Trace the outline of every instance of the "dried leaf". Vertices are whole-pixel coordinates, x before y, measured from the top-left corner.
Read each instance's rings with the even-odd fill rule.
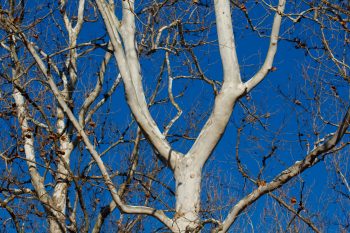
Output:
[[[293,196],[290,200],[290,203],[294,205],[295,204],[297,203],[297,199],[294,197]]]

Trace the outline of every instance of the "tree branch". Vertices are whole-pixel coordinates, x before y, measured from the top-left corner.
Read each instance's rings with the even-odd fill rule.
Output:
[[[66,114],[68,118],[81,137],[87,149],[95,161],[99,168],[101,172],[106,185],[109,190],[111,195],[117,206],[122,213],[135,214],[143,214],[152,216],[156,218],[170,229],[174,228],[173,227],[173,221],[165,215],[163,211],[144,206],[133,206],[125,204],[121,199],[108,173],[107,169],[99,155],[85,132],[83,128],[79,123],[72,111],[62,97],[50,73],[34,48],[33,43],[29,42],[22,33],[19,33],[21,39],[26,47],[33,57],[37,63],[39,68],[42,73],[47,79],[47,81],[54,95],[62,109]]]
[[[277,201],[277,202],[290,211],[294,214],[309,226],[314,232],[319,233],[321,232],[311,221],[310,219],[304,217],[279,197],[272,193],[267,194],[270,196]]]
[[[296,163],[285,170],[278,175],[270,182],[263,186],[260,186],[242,199],[231,209],[228,215],[220,228],[214,229],[214,232],[226,232],[235,221],[240,213],[249,206],[265,194],[271,192],[286,183],[294,177],[300,174],[307,169],[315,165],[318,161],[318,157],[328,152],[335,147],[337,143],[341,140],[350,124],[350,107],[349,107],[345,116],[340,124],[338,129],[331,138],[321,145],[317,147],[312,151],[301,161],[296,162]]]
[[[275,14],[271,33],[270,38],[270,43],[268,51],[263,65],[257,73],[249,80],[243,84],[247,87],[246,91],[249,92],[264,79],[269,72],[271,70],[274,58],[277,50],[277,46],[279,35],[280,28],[282,19],[282,15],[284,11],[286,2],[285,0],[279,0],[278,6]]]
[[[196,159],[196,165],[203,166],[209,157],[222,136],[232,113],[236,100],[245,93],[245,88],[242,83],[241,80],[233,33],[230,8],[230,4],[228,0],[217,0],[214,2],[217,24],[216,22],[219,42],[220,54],[224,72],[224,81],[219,94],[215,98],[214,107],[210,116],[200,133],[197,139],[188,153],[189,156]]]
[[[128,104],[136,120],[146,137],[159,153],[156,154],[160,155],[161,159],[167,163],[171,169],[174,169],[176,161],[181,155],[179,152],[175,152],[160,131],[152,117],[148,109],[141,80],[141,72],[135,45],[135,27],[133,7],[134,3],[133,1],[123,1],[123,22],[121,23],[113,12],[114,10],[112,5],[108,4],[103,0],[96,0],[97,5],[106,26],[112,44],[114,49],[114,54],[117,61],[118,67],[124,82],[125,91]]]

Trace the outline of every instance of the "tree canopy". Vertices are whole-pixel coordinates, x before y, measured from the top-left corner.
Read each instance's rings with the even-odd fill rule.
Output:
[[[0,219],[2,232],[260,232],[350,232],[350,164],[349,151],[350,95],[349,91],[350,75],[350,6],[348,1],[306,0],[287,1],[203,0],[120,1],[108,0],[50,1],[0,0],[0,124],[1,128],[0,141]]]

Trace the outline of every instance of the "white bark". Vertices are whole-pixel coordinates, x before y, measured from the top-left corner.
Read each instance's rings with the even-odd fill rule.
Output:
[[[200,204],[201,182],[201,168],[195,159],[188,157],[183,158],[177,163],[174,174],[176,182],[176,214],[174,220],[178,229],[176,232],[193,232],[199,229],[199,218]]]
[[[271,69],[273,64],[273,61],[277,50],[277,46],[279,37],[280,26],[281,28],[282,15],[284,11],[286,2],[285,0],[279,0],[278,6],[275,14],[272,28],[270,38],[270,42],[268,51],[263,65],[259,71],[249,80],[245,83],[246,89],[247,92],[251,91],[254,87],[258,85],[266,76]]]
[[[26,156],[29,172],[31,177],[31,181],[36,192],[40,200],[44,203],[49,204],[51,200],[49,195],[46,190],[43,181],[43,179],[37,170],[35,155],[33,134],[31,130],[29,130],[29,126],[27,118],[27,112],[26,108],[25,99],[18,89],[16,87],[14,90],[13,97],[15,101],[17,109],[17,115],[20,126],[23,133],[24,141],[24,151]]]
[[[180,153],[174,151],[161,132],[152,117],[148,109],[142,83],[140,66],[135,45],[135,18],[133,10],[134,8],[134,1],[123,1],[123,18],[122,22],[119,21],[114,12],[113,5],[107,3],[103,0],[96,0],[97,5],[105,24],[112,44],[114,49],[114,55],[117,61],[119,70],[124,82],[126,97],[129,106],[137,122],[143,131],[145,135],[159,153],[159,154],[164,161],[169,164],[170,168],[174,169],[176,161],[180,156]]]
[[[142,74],[135,41],[135,24],[134,1],[130,0],[122,1],[123,16],[121,21],[115,16],[114,1],[96,0],[106,26],[110,40],[109,47],[117,61],[120,74],[124,82],[127,102],[138,124],[149,141],[159,154],[160,158],[166,162],[173,171],[176,184],[176,192],[175,215],[173,219],[168,218],[163,212],[146,206],[132,206],[124,203],[122,196],[136,168],[137,164],[132,167],[127,181],[118,190],[114,185],[101,156],[91,142],[84,130],[84,126],[99,106],[105,102],[105,97],[88,113],[89,108],[101,93],[106,65],[113,55],[107,52],[100,68],[100,73],[95,88],[84,102],[77,119],[68,103],[72,99],[71,94],[77,81],[77,61],[76,40],[82,26],[85,0],[80,0],[78,6],[78,15],[75,27],[65,12],[63,18],[69,37],[69,55],[65,63],[69,75],[62,74],[63,89],[59,90],[49,70],[37,52],[33,44],[14,26],[11,30],[18,34],[33,57],[48,83],[59,105],[56,110],[58,118],[56,125],[57,133],[61,136],[59,142],[59,149],[62,153],[59,157],[52,198],[46,191],[44,181],[37,169],[35,158],[34,140],[30,125],[26,100],[17,78],[19,70],[13,69],[14,86],[13,97],[16,103],[17,115],[23,136],[25,154],[32,183],[38,197],[50,214],[49,221],[49,232],[66,232],[66,210],[70,155],[74,148],[71,139],[73,130],[67,129],[67,121],[71,122],[101,171],[104,181],[112,196],[112,201],[109,206],[111,212],[117,207],[122,214],[127,213],[154,216],[173,232],[199,232],[202,226],[200,217],[201,201],[201,188],[202,170],[225,131],[237,100],[260,84],[271,70],[276,53],[283,12],[286,4],[286,0],[279,0],[272,26],[269,48],[263,65],[253,77],[243,84],[241,79],[238,59],[236,53],[229,0],[214,0],[218,40],[223,70],[223,81],[221,90],[215,98],[213,109],[208,119],[193,145],[186,155],[173,151],[165,136],[169,131],[174,122],[179,118],[182,112],[172,93],[172,78],[169,55],[166,51],[166,60],[168,67],[168,93],[171,104],[179,111],[162,133],[149,112],[142,82]],[[251,193],[240,200],[232,207],[223,223],[213,231],[226,233],[242,212],[262,196],[273,191],[318,162],[318,157],[332,150],[346,132],[350,122],[350,111],[349,109],[338,129],[330,139],[307,154],[304,160],[297,162],[279,174],[271,181],[254,189]],[[97,219],[93,232],[99,232],[105,219],[106,212],[102,211]],[[158,45],[162,32],[166,27],[159,29],[155,47]],[[112,94],[119,82],[117,78],[108,95]],[[15,52],[12,48],[11,54],[14,61],[18,62]],[[170,27],[176,25],[177,21],[167,26]],[[62,6],[66,5],[66,1],[62,0]],[[138,132],[138,142],[142,133]],[[50,60],[48,56],[44,55],[44,59]],[[59,73],[57,66],[53,69]],[[52,129],[47,125],[48,131]]]
[[[69,175],[70,156],[73,149],[73,144],[70,139],[71,137],[67,131],[66,127],[66,123],[64,117],[64,113],[61,107],[57,108],[58,119],[56,124],[57,130],[58,135],[62,135],[59,141],[60,143],[59,148],[60,154],[56,153],[59,158],[57,166],[57,172],[55,175],[55,180],[56,182],[52,196],[52,203],[57,211],[61,213],[59,219],[49,219],[49,231],[52,233],[66,232],[65,222],[66,220],[65,211],[66,213],[67,192]],[[69,97],[61,92],[63,95],[61,96]],[[61,227],[64,226],[64,228]]]
[[[224,72],[224,81],[220,93],[216,96],[213,110],[209,118],[201,131],[194,144],[188,153],[188,156],[195,157],[200,166],[203,166],[209,157],[222,136],[232,113],[236,100],[246,92],[246,89],[241,80],[239,66],[235,48],[234,36],[233,35],[231,15],[230,6],[230,2],[227,0],[217,0],[214,2],[216,19],[220,53]]]
[[[176,197],[176,207],[177,215],[181,217],[177,221],[180,231],[185,231],[187,226],[194,229],[198,226],[198,216],[200,205],[200,194],[201,188],[200,184],[202,168],[216,146],[224,132],[234,107],[236,100],[256,85],[265,77],[272,65],[273,60],[277,47],[277,42],[281,19],[280,15],[284,9],[285,1],[281,0],[274,21],[269,51],[264,65],[261,71],[246,84],[242,84],[239,67],[235,46],[230,8],[230,1],[219,0],[214,1],[220,52],[223,67],[224,75],[222,88],[215,100],[213,111],[194,144],[186,156],[189,156],[180,162],[175,171],[175,177],[177,186]]]
[[[48,210],[50,215],[48,220],[50,228],[50,232],[65,232],[65,218],[64,211],[66,202],[65,195],[63,199],[60,195],[55,195],[51,198],[45,189],[44,180],[43,178],[37,170],[35,155],[34,142],[34,136],[32,131],[28,123],[28,119],[26,106],[25,99],[22,93],[15,87],[13,95],[17,108],[17,114],[19,122],[21,127],[22,133],[24,140],[24,150],[26,157],[29,172],[31,179],[31,181],[39,199],[44,205],[44,207]],[[55,194],[59,188],[60,189],[66,190],[66,183],[59,183],[55,188]],[[66,195],[66,192],[59,194]],[[63,176],[64,173],[57,175]],[[57,169],[61,172],[63,170]]]
[[[105,54],[104,58],[100,67],[98,75],[96,84],[94,89],[88,96],[85,100],[79,112],[79,122],[81,125],[85,125],[86,121],[85,120],[85,116],[89,107],[96,99],[100,93],[102,89],[102,86],[104,81],[106,68],[112,57],[112,54],[108,51]],[[109,50],[113,49],[112,48],[111,44],[109,43],[107,48]]]
[[[236,205],[232,207],[229,213],[223,223],[220,227],[214,230],[214,232],[227,232],[230,227],[235,221],[241,212],[261,197],[267,193],[271,192],[276,189],[280,187],[296,176],[300,175],[304,171],[309,168],[315,165],[318,161],[318,157],[328,152],[334,148],[339,142],[342,138],[346,132],[350,124],[350,108],[348,108],[347,112],[339,126],[337,130],[331,138],[321,145],[317,147],[312,151],[301,161],[296,162],[296,163],[283,171],[278,175],[270,182],[263,186],[259,186],[258,188],[254,190],[248,195],[241,199]]]
[[[147,138],[174,173],[176,184],[176,194],[175,215],[173,219],[169,219],[162,211],[144,206],[132,206],[123,202],[122,191],[126,187],[127,181],[119,190],[115,187],[99,154],[84,131],[85,120],[90,120],[92,115],[105,99],[98,103],[94,109],[88,112],[89,108],[99,95],[102,89],[104,73],[111,55],[107,52],[100,68],[100,75],[95,87],[83,104],[77,120],[68,104],[77,79],[77,61],[76,40],[83,22],[84,0],[79,0],[77,24],[73,26],[66,13],[62,16],[69,35],[69,58],[65,61],[69,72],[69,78],[62,74],[63,90],[58,89],[47,67],[34,48],[33,44],[28,41],[25,36],[18,31],[21,38],[47,80],[52,91],[59,104],[57,111],[58,119],[56,123],[57,133],[61,135],[59,151],[63,152],[57,166],[56,182],[52,198],[46,192],[43,179],[36,168],[33,133],[29,129],[29,120],[24,96],[18,88],[14,88],[13,98],[15,99],[19,123],[23,133],[25,154],[32,182],[39,199],[54,217],[49,219],[49,226],[50,232],[65,232],[67,194],[69,166],[69,158],[73,148],[71,140],[71,131],[67,130],[67,119],[71,122],[98,166],[113,199],[109,206],[109,212],[118,207],[121,213],[142,214],[153,216],[162,222],[173,232],[198,232],[202,227],[200,218],[202,169],[224,133],[236,102],[240,97],[249,92],[259,84],[271,70],[276,52],[282,17],[286,1],[280,0],[277,8],[272,27],[269,48],[264,63],[260,69],[251,79],[244,83],[241,79],[234,38],[229,0],[214,0],[219,47],[223,70],[223,82],[222,87],[215,99],[213,110],[195,142],[186,155],[173,151],[165,137],[173,123],[180,117],[181,111],[172,94],[172,78],[168,51],[166,54],[169,76],[168,92],[170,101],[179,112],[162,133],[153,119],[148,109],[142,81],[141,69],[135,42],[135,25],[134,0],[122,1],[123,17],[121,21],[115,15],[113,1],[96,0],[106,26],[110,40],[109,50],[113,50],[113,54],[116,59],[121,76],[124,82],[127,102],[138,124]],[[318,156],[330,151],[341,139],[349,126],[350,118],[350,109],[346,115],[338,130],[333,137],[307,155],[304,160],[296,163],[281,173],[265,185],[258,187],[232,207],[225,220],[214,232],[226,232],[244,210],[262,196],[280,187],[291,179],[318,162]],[[101,212],[96,222],[93,232],[99,232],[105,218],[105,212]],[[118,77],[111,90],[110,96],[119,82]],[[156,40],[157,45],[164,26],[160,30]],[[15,81],[17,71],[13,70],[13,76]],[[135,164],[130,173],[137,169]],[[63,0],[62,5],[67,3]]]
[[[47,82],[59,104],[76,130],[81,137],[87,149],[95,161],[98,166],[106,185],[110,192],[114,201],[119,209],[122,213],[137,214],[142,214],[154,216],[156,218],[164,224],[170,229],[173,229],[173,221],[168,218],[162,211],[154,209],[149,207],[143,206],[133,206],[124,204],[119,195],[109,175],[106,167],[104,163],[85,132],[82,126],[81,126],[71,110],[60,94],[60,92],[57,87],[51,75],[48,71],[44,63],[34,48],[33,44],[27,40],[25,36],[20,33],[20,36],[26,47],[33,57],[43,75],[47,78]]]
[[[61,213],[60,219],[49,219],[49,231],[53,233],[66,232],[66,227],[62,228],[65,224],[66,218],[65,214],[66,210],[67,196],[69,166],[70,162],[70,155],[74,148],[71,138],[71,129],[67,129],[66,117],[64,111],[61,106],[57,106],[57,120],[56,124],[57,134],[60,135],[59,148],[60,154],[56,153],[59,158],[57,166],[57,174],[55,174],[55,178],[56,182],[52,197],[53,206],[54,205],[56,210]],[[83,21],[83,16],[85,0],[79,0],[78,11],[78,17],[76,25],[73,27],[69,18],[65,11],[63,17],[68,34],[69,40],[69,47],[74,48],[69,50],[69,55],[64,65],[68,68],[69,79],[64,75],[61,76],[63,83],[63,90],[59,91],[64,100],[68,101],[72,101],[71,94],[74,90],[77,79],[77,61],[78,55],[75,48],[77,44],[77,38],[81,29]],[[61,6],[63,6],[68,2],[63,1]]]
[[[133,11],[134,1],[123,1],[123,20],[120,22],[115,15],[113,7],[102,0],[96,0],[99,9],[106,25],[113,46],[119,69],[124,81],[125,89],[128,103],[137,121],[154,147],[158,150],[161,156],[169,162],[171,168],[173,169],[176,182],[176,215],[174,220],[180,232],[190,231],[199,228],[199,218],[201,182],[201,176],[202,168],[222,136],[232,113],[235,103],[240,97],[250,90],[265,77],[272,65],[273,58],[276,51],[277,42],[281,19],[280,15],[284,8],[284,1],[280,0],[280,5],[275,17],[269,51],[264,65],[260,72],[244,85],[241,80],[239,66],[235,46],[230,8],[230,2],[227,0],[217,0],[214,2],[217,25],[217,29],[221,59],[224,73],[222,89],[215,99],[214,107],[210,116],[200,133],[197,139],[185,157],[179,156],[176,152],[175,156],[169,154],[171,147],[162,136],[156,124],[149,113],[145,99],[141,78],[141,72],[135,46],[135,17]]]
[[[56,231],[53,232],[62,232],[65,228],[64,215],[61,209],[57,208],[55,204],[55,200],[50,197],[45,188],[44,179],[40,174],[37,169],[35,154],[33,128],[32,130],[30,126],[28,120],[29,119],[27,105],[26,100],[23,94],[19,89],[20,85],[20,81],[18,79],[18,75],[21,69],[20,63],[13,43],[10,47],[11,56],[14,62],[14,67],[12,71],[12,76],[15,87],[13,93],[13,97],[16,104],[17,116],[21,129],[24,142],[24,151],[26,158],[31,181],[38,198],[44,206],[48,211],[50,216],[48,221],[54,223]]]

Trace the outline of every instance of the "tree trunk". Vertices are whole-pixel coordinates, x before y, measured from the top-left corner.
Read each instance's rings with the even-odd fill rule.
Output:
[[[175,172],[176,186],[176,213],[174,219],[179,232],[197,232],[199,229],[199,218],[200,202],[201,180],[201,172],[202,168],[196,164],[192,158],[182,158],[176,166]]]
[[[66,130],[67,125],[66,124],[64,116],[64,111],[58,106],[57,111],[58,120],[56,124],[57,132],[61,135],[60,139],[60,148],[59,146],[60,153],[56,155],[58,159],[57,164],[57,169],[58,173],[55,176],[55,180],[56,182],[52,198],[54,207],[54,211],[56,212],[56,218],[49,218],[49,225],[50,233],[61,233],[66,232],[66,215],[65,217],[66,209],[67,195],[69,166],[70,160],[70,155],[74,147]],[[62,94],[66,99],[71,98],[65,88]]]
[[[66,232],[65,221],[66,220],[64,215],[60,214],[61,213],[56,212],[56,215],[61,216],[59,217],[49,216],[48,220],[49,228],[49,232],[52,233],[64,233]]]

